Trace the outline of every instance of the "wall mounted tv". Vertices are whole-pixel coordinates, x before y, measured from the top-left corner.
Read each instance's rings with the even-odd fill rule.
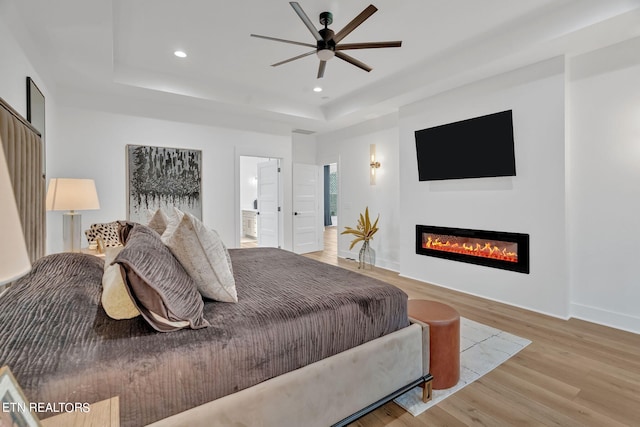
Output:
[[[511,176],[516,176],[512,114],[512,110],[505,111],[416,131],[415,132],[419,181],[443,180],[469,178]]]

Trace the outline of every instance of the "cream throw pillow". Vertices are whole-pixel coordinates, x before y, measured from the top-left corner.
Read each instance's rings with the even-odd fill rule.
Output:
[[[151,214],[149,220],[147,224],[149,228],[153,229],[155,231],[160,235],[162,235],[166,229],[168,224],[169,224],[170,220],[169,216],[159,207],[156,211]]]
[[[214,300],[224,302],[238,302],[235,283],[230,258],[226,248],[216,231],[208,228],[199,220],[189,213],[184,213],[176,209],[176,218],[170,222],[162,237],[162,241],[171,251],[194,281],[201,295]]]
[[[116,257],[125,247],[121,246],[119,247],[107,247],[105,250],[105,265],[102,283],[103,289],[101,298],[102,306],[109,317],[119,320],[133,318],[141,314],[132,301],[123,280],[119,264],[110,265]]]

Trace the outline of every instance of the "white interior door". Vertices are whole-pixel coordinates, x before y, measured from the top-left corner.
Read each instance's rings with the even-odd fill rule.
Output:
[[[279,160],[270,160],[257,164],[257,190],[258,209],[257,216],[257,224],[258,246],[263,247],[279,247],[279,211],[280,207],[279,202]]]
[[[315,165],[301,164],[294,164],[293,167],[293,240],[294,252],[301,254],[321,250],[322,248],[322,242],[320,230],[320,191],[319,187],[320,179],[320,167]]]

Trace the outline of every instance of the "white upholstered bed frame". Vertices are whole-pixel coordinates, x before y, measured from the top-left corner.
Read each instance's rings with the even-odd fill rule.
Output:
[[[429,375],[429,332],[428,325],[413,321],[408,327],[299,369],[279,376],[238,392],[215,400],[151,424],[154,427],[208,427],[214,425],[218,427],[238,427],[242,426],[273,427],[291,426],[322,427],[331,426],[417,380]]]

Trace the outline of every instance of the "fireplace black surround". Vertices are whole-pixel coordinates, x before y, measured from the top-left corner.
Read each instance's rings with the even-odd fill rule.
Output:
[[[416,253],[419,254],[513,271],[529,274],[529,234],[478,230],[420,225],[416,225]]]

